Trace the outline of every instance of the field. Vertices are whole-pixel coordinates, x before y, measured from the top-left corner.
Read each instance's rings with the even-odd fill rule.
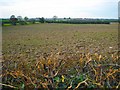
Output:
[[[4,88],[12,88],[30,90],[30,88],[39,88],[54,89],[52,88],[58,89],[63,88],[69,90],[69,89],[88,88],[120,88],[120,82],[119,77],[120,69],[118,51],[118,28],[117,24],[48,24],[43,24],[24,25],[12,26],[7,26],[3,27],[2,36],[3,34],[3,44],[2,42],[3,49],[2,51],[3,55],[2,68],[2,72],[3,84]]]

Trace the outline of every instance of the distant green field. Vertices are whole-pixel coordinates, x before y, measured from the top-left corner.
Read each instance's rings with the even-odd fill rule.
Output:
[[[118,64],[118,35],[117,24],[81,24],[49,24],[45,23],[47,24],[39,24],[25,25],[13,26],[3,27],[3,33],[2,31],[3,39],[3,75],[4,73],[3,79],[3,83],[8,83],[13,86],[17,88],[22,88],[21,84],[27,86],[23,88],[49,88],[49,86],[53,87],[54,88],[69,88],[71,85],[71,88],[75,89],[88,87],[89,88],[111,88],[109,87],[115,88],[119,87],[119,79],[118,73],[120,72],[120,68]],[[24,80],[25,78],[29,81],[30,82],[28,82]],[[6,79],[4,78],[8,77],[11,79]],[[11,80],[16,80],[16,79],[19,81],[13,81]],[[17,79],[20,78],[21,78],[21,80]]]

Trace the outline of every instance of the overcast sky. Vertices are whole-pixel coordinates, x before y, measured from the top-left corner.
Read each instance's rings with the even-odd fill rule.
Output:
[[[50,18],[54,16],[55,15],[62,18],[64,17],[79,18],[118,18],[118,1],[120,0],[0,0],[0,18],[8,18],[12,15],[26,17],[24,16],[33,17],[41,17]]]

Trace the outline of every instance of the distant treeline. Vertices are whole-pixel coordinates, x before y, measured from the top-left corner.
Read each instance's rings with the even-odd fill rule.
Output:
[[[50,23],[60,23],[73,24],[110,24],[110,21],[79,21],[75,20],[65,21],[48,21],[48,20],[45,22]]]
[[[2,23],[1,22],[2,26],[13,25],[25,25],[30,24],[41,23],[45,23],[45,19],[43,18],[39,18],[39,20],[35,19],[37,18],[33,18],[27,19],[29,18],[25,19],[19,18],[21,19],[17,18],[11,18],[9,19],[1,19]]]
[[[25,21],[25,19],[12,18],[8,19],[2,19],[2,23],[3,27],[5,25],[24,25],[28,24],[43,23],[58,23],[73,24],[110,24],[112,22],[118,22],[118,19],[79,19],[75,18],[77,19],[73,18],[75,19],[67,18],[54,18],[44,19],[43,17],[41,18],[29,18],[28,20],[28,17]]]
[[[55,19],[57,20],[51,19],[47,19],[46,22],[49,23],[62,23],[75,24],[110,24],[112,22],[116,22],[117,24],[118,20],[119,19],[92,19],[84,18],[86,19],[79,18],[81,19],[77,18],[72,18],[74,19],[68,18],[65,18],[61,19]]]
[[[24,25],[30,23],[32,23],[32,21],[20,21],[16,20],[12,21],[9,19],[2,19],[2,24],[3,26],[8,24],[11,25],[19,25],[17,24],[22,25]]]

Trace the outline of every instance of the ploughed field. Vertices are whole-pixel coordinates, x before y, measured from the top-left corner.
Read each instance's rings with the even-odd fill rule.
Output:
[[[9,26],[3,27],[2,36],[3,34],[2,49],[3,56],[2,65],[2,76],[3,84],[4,88],[13,88],[29,90],[31,88],[45,88],[49,89],[54,88],[58,89],[59,88],[70,89],[70,88],[74,89],[83,88],[116,88],[120,87],[120,82],[119,77],[120,69],[118,51],[118,28],[117,24],[61,24],[34,24],[32,25],[27,25]]]

